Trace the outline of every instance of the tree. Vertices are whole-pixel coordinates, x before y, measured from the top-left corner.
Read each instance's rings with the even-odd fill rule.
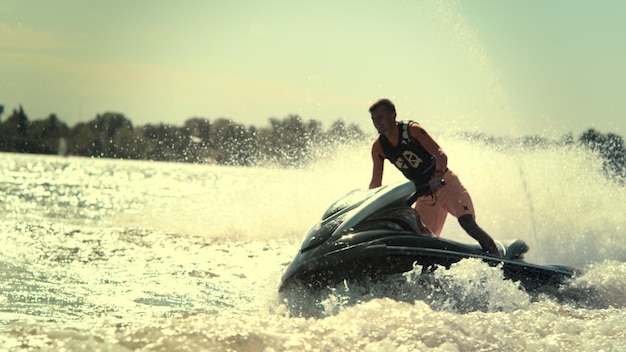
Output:
[[[117,158],[122,156],[118,154],[118,150],[122,151],[127,149],[123,143],[127,141],[121,140],[117,141],[121,145],[117,145],[114,140],[117,131],[121,129],[133,130],[132,123],[121,113],[107,112],[102,115],[97,115],[96,119],[89,124],[95,134],[95,138],[93,142],[96,154],[97,155],[103,157]]]
[[[61,122],[55,114],[51,114],[47,119],[34,121],[29,124],[28,133],[28,138],[31,142],[38,153],[47,154],[58,154],[59,143],[60,139],[67,136],[69,129],[65,124]]]
[[[348,144],[352,143],[356,141],[361,141],[365,136],[358,126],[354,124],[347,126],[343,120],[340,119],[333,122],[327,133],[326,139],[327,143],[334,146],[340,144]]]
[[[200,118],[196,117],[196,118],[189,119],[185,122],[184,127],[186,129],[188,134],[198,142],[204,145],[208,146],[210,142],[211,124],[209,120],[204,118]]]
[[[608,176],[616,179],[620,182],[624,182],[626,178],[626,151],[624,147],[624,141],[622,137],[615,134],[610,133],[606,136],[593,129],[589,129],[579,137],[579,141],[582,145],[599,154],[603,159],[603,167]]]
[[[255,130],[247,130],[243,125],[235,123],[229,119],[221,118],[213,122],[210,132],[210,137],[211,145],[215,152],[214,156],[217,163],[228,165],[252,166],[256,163],[256,159],[254,149],[256,147]]]
[[[28,118],[24,112],[24,111],[21,105],[18,111],[14,109],[12,115],[8,117],[5,121],[0,124],[0,136],[1,140],[0,145],[0,150],[4,151],[15,152],[32,153],[37,152],[35,147],[26,137],[28,130]]]
[[[14,110],[12,114],[3,124],[5,127],[5,131],[10,134],[14,136],[18,136],[22,137],[26,136],[28,129],[28,118],[24,112],[21,105],[18,110]]]

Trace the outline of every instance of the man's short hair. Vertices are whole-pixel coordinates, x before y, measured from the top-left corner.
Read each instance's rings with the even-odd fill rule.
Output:
[[[387,99],[380,99],[374,103],[369,109],[370,114],[371,113],[373,112],[381,106],[384,106],[389,112],[396,113],[396,111],[395,106],[391,100]]]

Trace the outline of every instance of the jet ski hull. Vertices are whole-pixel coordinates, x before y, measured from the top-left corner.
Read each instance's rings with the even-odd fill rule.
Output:
[[[540,265],[524,262],[523,255],[529,248],[523,241],[517,240],[505,244],[499,243],[502,258],[484,254],[478,245],[471,245],[420,234],[414,212],[410,206],[415,198],[415,186],[410,182],[392,186],[386,186],[379,189],[349,193],[329,207],[320,220],[306,235],[299,252],[284,273],[279,290],[283,291],[295,285],[317,289],[347,280],[353,281],[382,279],[390,275],[408,272],[416,267],[431,268],[438,266],[447,268],[465,258],[478,258],[493,266],[501,266],[505,278],[517,281],[528,291],[535,291],[547,286],[557,286],[576,275],[579,270],[559,265]]]
[[[420,235],[409,234],[404,236],[386,237],[386,241],[375,241],[354,245],[328,252],[318,256],[298,257],[290,265],[283,276],[280,292],[294,285],[304,286],[314,289],[335,285],[345,280],[354,281],[383,279],[390,275],[404,273],[412,270],[417,266],[428,268],[439,266],[447,268],[463,259],[478,258],[493,266],[500,265],[505,278],[519,282],[527,291],[535,291],[547,286],[554,287],[575,276],[579,270],[569,267],[557,265],[538,265],[518,260],[505,259],[477,253],[470,248],[464,248],[464,245],[445,240],[429,238],[410,240]],[[425,240],[431,242],[440,242],[440,248],[411,246],[410,242],[424,244]]]

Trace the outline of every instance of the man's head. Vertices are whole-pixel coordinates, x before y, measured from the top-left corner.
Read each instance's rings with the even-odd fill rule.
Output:
[[[380,99],[373,104],[369,109],[373,123],[378,132],[382,134],[389,132],[391,128],[395,127],[396,123],[396,114],[395,105],[388,99]]]
[[[372,113],[377,109],[380,107],[384,107],[387,111],[391,113],[396,114],[396,111],[395,106],[391,100],[387,99],[380,99],[374,103],[369,109],[369,112]]]

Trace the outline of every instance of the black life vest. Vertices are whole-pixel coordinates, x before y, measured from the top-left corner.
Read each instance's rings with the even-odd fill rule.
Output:
[[[405,122],[401,121],[397,123],[400,135],[400,140],[397,147],[393,147],[387,138],[381,133],[379,137],[381,146],[386,158],[403,173],[406,178],[412,181],[417,185],[427,183],[433,176],[435,169],[435,158],[430,154],[416,141],[412,141],[409,135],[409,125],[412,121]]]

